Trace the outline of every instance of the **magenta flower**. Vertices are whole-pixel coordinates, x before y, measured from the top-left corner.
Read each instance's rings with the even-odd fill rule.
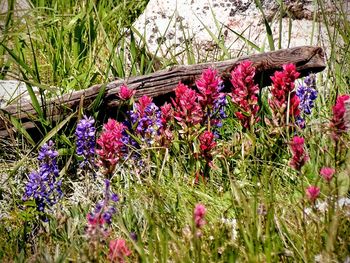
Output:
[[[205,159],[208,163],[210,165],[213,158],[212,155],[212,151],[215,147],[216,146],[216,142],[214,140],[214,134],[210,131],[204,131],[206,132],[202,133],[200,137],[199,136],[201,154]]]
[[[120,99],[125,101],[131,99],[129,98],[133,97],[136,92],[136,90],[132,90],[128,88],[124,83],[120,88],[119,93],[118,91],[118,96]]]
[[[206,213],[206,209],[204,205],[202,204],[198,204],[195,206],[194,213],[194,220],[196,228],[200,228],[205,225],[206,222],[204,218]]]
[[[213,108],[214,104],[214,103],[220,96],[220,94],[218,86],[221,81],[220,77],[217,75],[217,71],[211,68],[208,68],[202,72],[201,78],[199,79],[195,82],[198,89],[200,93],[199,93],[198,97],[199,101],[203,108],[208,107]]]
[[[97,140],[97,144],[102,148],[95,151],[99,156],[99,160],[97,164],[100,166],[105,168],[107,173],[111,173],[114,169],[116,164],[123,156],[122,149],[124,145],[122,141],[123,133],[125,126],[121,123],[120,123],[113,119],[109,119],[107,123],[103,125],[103,130],[100,136]]]
[[[184,129],[189,126],[193,126],[201,122],[203,118],[203,112],[201,107],[198,101],[198,93],[180,82],[175,90],[175,100],[172,101],[174,108],[174,117],[179,123],[182,127]]]
[[[125,257],[127,257],[131,255],[131,251],[129,249],[126,244],[126,241],[123,239],[118,239],[114,240],[111,240],[109,244],[109,250],[108,259],[112,262],[124,263],[125,261]]]
[[[308,155],[305,150],[304,147],[304,138],[296,136],[294,136],[292,142],[290,143],[290,147],[293,155],[291,160],[290,163],[291,167],[292,167],[298,171],[300,171],[302,167],[309,159]]]
[[[336,103],[332,108],[333,112],[333,117],[330,125],[333,130],[333,134],[332,135],[334,139],[334,140],[338,140],[341,135],[349,130],[350,126],[350,114],[349,110],[350,106],[350,95],[342,95],[337,98]]]
[[[320,174],[324,179],[325,180],[329,183],[332,179],[335,172],[335,169],[328,167],[324,167],[320,170]]]
[[[256,68],[251,65],[254,64],[250,61],[242,61],[231,73],[231,82],[233,87],[231,95],[232,97],[232,101],[239,107],[239,111],[235,113],[236,117],[241,121],[243,127],[248,128],[260,119],[257,116],[259,109],[258,101],[259,87],[258,85],[254,83],[255,69]]]
[[[289,116],[295,120],[296,120],[300,114],[300,107],[299,109],[300,100],[295,91],[294,90],[295,86],[294,81],[299,77],[300,73],[297,72],[294,64],[287,64],[283,66],[283,71],[276,71],[272,77],[272,87],[271,91],[272,97],[269,101],[270,107],[272,108],[274,115],[280,115],[279,118],[283,124],[285,117],[287,113],[288,103],[288,97],[289,99]]]
[[[305,192],[307,197],[311,202],[315,202],[315,201],[318,197],[320,193],[320,188],[316,186],[310,186],[308,187],[307,187]]]

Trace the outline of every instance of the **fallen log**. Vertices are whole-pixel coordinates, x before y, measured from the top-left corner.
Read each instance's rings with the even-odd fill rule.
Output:
[[[54,119],[64,118],[64,114],[71,113],[80,105],[85,107],[91,104],[98,95],[101,88],[105,85],[105,90],[101,107],[112,109],[119,104],[117,94],[121,85],[126,83],[129,88],[137,90],[135,97],[138,98],[144,95],[157,98],[162,101],[162,96],[171,93],[180,81],[188,85],[193,85],[195,81],[201,74],[203,70],[209,67],[213,67],[219,71],[224,81],[228,81],[231,72],[241,61],[250,60],[256,68],[256,81],[262,86],[268,86],[271,82],[270,77],[276,70],[280,70],[284,64],[291,63],[295,64],[302,77],[307,75],[312,72],[316,73],[325,69],[324,53],[321,47],[307,46],[302,46],[293,48],[257,54],[219,62],[207,63],[183,66],[176,66],[147,75],[142,76],[132,77],[126,80],[119,80],[113,81],[107,84],[101,84],[95,85],[84,90],[76,91],[66,94],[59,98],[49,101],[42,107],[46,112],[46,116],[50,116]],[[36,111],[30,103],[19,105],[12,105],[0,110],[0,138],[6,138],[14,129],[8,119],[12,116],[19,120],[24,128],[27,129],[34,127],[33,119],[36,115]]]

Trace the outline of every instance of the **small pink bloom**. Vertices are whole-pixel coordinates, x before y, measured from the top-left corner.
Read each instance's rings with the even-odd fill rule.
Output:
[[[140,116],[144,115],[144,110],[145,112],[146,107],[152,103],[152,98],[149,97],[145,95],[143,96],[142,96],[136,104],[136,108],[137,108],[140,115]]]
[[[120,87],[120,89],[118,95],[120,99],[125,100],[129,100],[136,92],[136,90],[127,89],[129,88],[124,84]]]
[[[208,163],[210,166],[213,158],[212,153],[212,151],[216,146],[216,142],[214,140],[214,135],[213,133],[209,131],[205,131],[199,138],[200,144],[200,148],[202,156],[203,156]]]
[[[320,193],[320,188],[316,186],[310,186],[306,188],[306,195],[308,199],[312,202],[316,202],[315,201],[318,197]]]
[[[126,241],[123,239],[117,239],[115,240],[111,240],[109,244],[109,250],[108,259],[112,262],[124,263],[125,261],[124,262],[125,257],[127,257],[131,255],[131,251],[129,249],[126,244]]]
[[[304,138],[296,136],[294,136],[292,142],[290,143],[290,147],[293,155],[291,161],[290,160],[290,165],[295,169],[299,171],[300,171],[302,167],[309,159],[308,155],[305,151],[304,146]]]
[[[204,205],[202,204],[198,204],[195,206],[194,213],[194,219],[196,228],[201,228],[206,222],[204,218],[206,213],[206,209]]]
[[[320,175],[329,183],[332,179],[335,172],[335,169],[328,167],[323,167],[320,171]]]

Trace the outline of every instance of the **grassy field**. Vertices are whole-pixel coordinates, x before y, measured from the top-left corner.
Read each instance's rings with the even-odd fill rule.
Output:
[[[288,65],[274,74],[272,87],[260,88],[253,80],[255,70],[249,62],[243,63],[231,72],[231,92],[221,94],[222,82],[214,69],[207,69],[197,81],[195,87],[177,86],[174,99],[166,105],[155,105],[148,96],[135,101],[133,92],[125,86],[118,95],[124,112],[119,111],[106,123],[97,122],[98,111],[81,110],[69,117],[77,123],[72,127],[54,123],[40,109],[39,104],[52,97],[114,79],[150,73],[159,68],[165,68],[170,62],[150,54],[142,37],[131,25],[146,6],[147,1],[39,1],[33,1],[34,8],[19,19],[9,13],[0,17],[4,24],[0,38],[0,79],[16,78],[25,81],[30,95],[33,86],[40,87],[40,97],[30,97],[38,112],[41,134],[38,140],[25,133],[0,142],[0,262],[332,262],[348,262],[350,258],[350,161],[349,148],[350,108],[349,69],[350,25],[343,7],[334,2],[339,11],[329,15],[322,0],[314,1],[316,12],[314,23],[321,20],[331,41],[327,56],[327,69],[325,73],[299,80],[294,65]],[[271,35],[267,22],[267,38],[277,47],[278,37]],[[271,23],[279,23],[277,15]],[[279,13],[285,14],[282,4]],[[9,119],[16,126],[17,120]]]

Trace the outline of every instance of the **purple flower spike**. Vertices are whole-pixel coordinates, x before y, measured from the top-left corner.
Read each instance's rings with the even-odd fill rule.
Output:
[[[314,101],[317,97],[318,93],[316,89],[316,78],[314,74],[311,74],[305,78],[304,83],[299,86],[296,91],[296,95],[299,97],[300,101],[299,107],[302,113],[309,115],[311,114],[311,111],[314,106]]]
[[[88,117],[84,115],[83,119],[81,119],[77,125],[76,131],[75,134],[77,139],[76,143],[77,147],[76,151],[78,156],[82,156],[84,159],[82,163],[81,162],[81,167],[83,167],[88,164],[93,164],[94,160],[95,150],[95,129],[94,124],[95,120],[91,117]]]
[[[57,160],[58,152],[54,148],[54,143],[50,140],[49,142],[44,144],[39,151],[38,161],[40,162],[39,171],[34,171],[29,174],[28,182],[27,182],[23,199],[25,201],[33,197],[37,206],[37,211],[45,212],[45,207],[50,207],[56,203],[62,196],[61,185],[61,181],[57,179],[59,175],[59,170],[57,164]]]

